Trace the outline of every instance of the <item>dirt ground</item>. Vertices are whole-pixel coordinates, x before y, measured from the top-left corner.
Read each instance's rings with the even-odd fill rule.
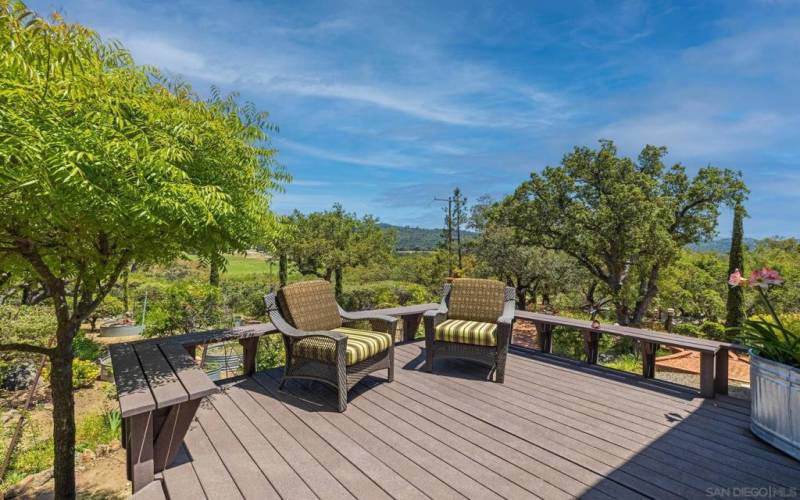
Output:
[[[84,499],[127,499],[130,495],[130,487],[125,475],[125,451],[118,447],[115,451],[76,466],[76,478],[78,497]],[[13,486],[6,494],[5,498],[44,500],[54,498],[52,474],[49,470],[29,477]]]
[[[102,446],[91,452],[87,452],[80,456],[76,465],[76,480],[80,498],[95,499],[106,499],[127,498],[130,494],[130,487],[125,474],[125,451],[119,448],[119,443],[113,443],[109,446]],[[11,487],[5,494],[5,498],[45,499],[53,497],[52,470],[47,470],[27,477]],[[76,421],[88,415],[97,414],[106,406],[117,404],[107,399],[105,390],[109,383],[96,381],[91,388],[82,389],[75,392]],[[39,434],[48,434],[52,432],[52,408],[47,387],[42,387],[37,391],[36,400],[37,404],[30,413],[25,425],[35,427]],[[24,395],[6,393],[4,415],[8,414],[7,404],[13,400],[12,406],[21,407]],[[6,425],[10,427],[16,424],[18,413],[12,413]]]

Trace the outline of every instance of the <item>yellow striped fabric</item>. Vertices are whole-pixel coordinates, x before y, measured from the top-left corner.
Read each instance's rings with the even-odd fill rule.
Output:
[[[436,327],[435,332],[435,340],[442,341],[485,346],[497,346],[496,332],[497,326],[495,323],[488,323],[473,321],[451,319],[443,322]]]
[[[334,330],[347,336],[346,365],[350,366],[365,360],[389,348],[393,339],[386,333],[341,327]],[[327,339],[319,338],[307,338],[294,343],[293,352],[295,356],[303,357],[331,363],[335,362],[335,343]]]

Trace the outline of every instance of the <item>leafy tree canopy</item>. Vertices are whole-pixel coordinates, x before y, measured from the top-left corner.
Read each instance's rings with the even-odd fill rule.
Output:
[[[104,42],[90,29],[65,22],[55,14],[50,22],[31,13],[22,2],[0,1],[0,253],[5,271],[22,268],[42,282],[54,304],[57,323],[56,344],[52,349],[27,343],[0,344],[0,350],[25,350],[49,355],[52,365],[56,453],[55,490],[65,497],[74,497],[74,419],[71,389],[72,340],[80,325],[104,299],[124,269],[132,263],[167,262],[187,251],[212,259],[223,251],[244,250],[260,239],[271,223],[268,194],[288,177],[276,163],[266,135],[270,129],[266,114],[214,91],[210,100],[200,99],[187,84],[167,81],[156,69],[136,65],[120,44]]]
[[[598,150],[578,146],[563,158],[559,166],[546,168],[540,173],[534,172],[505,202],[508,223],[517,230],[517,235],[523,242],[565,252],[579,261],[589,272],[606,285],[615,301],[617,320],[622,323],[639,323],[658,290],[658,281],[661,270],[675,260],[681,247],[713,237],[720,206],[742,201],[747,192],[738,172],[709,166],[699,169],[694,178],[688,175],[684,166],[678,164],[668,167],[662,161],[667,151],[665,147],[645,146],[637,160],[618,156],[616,146],[610,141],[602,141]]]

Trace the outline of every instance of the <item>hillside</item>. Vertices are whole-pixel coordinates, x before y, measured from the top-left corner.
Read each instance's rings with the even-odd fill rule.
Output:
[[[720,238],[717,239],[697,244],[689,245],[690,249],[697,251],[709,252],[726,253],[730,250],[731,238]],[[758,244],[759,240],[752,238],[744,238],[744,244],[749,249],[753,249]]]
[[[401,251],[428,251],[436,249],[443,241],[443,229],[433,229],[405,226],[397,226],[383,223],[382,227],[396,231],[397,235],[397,241],[396,250]],[[476,233],[462,230],[462,240],[468,241],[476,236]]]

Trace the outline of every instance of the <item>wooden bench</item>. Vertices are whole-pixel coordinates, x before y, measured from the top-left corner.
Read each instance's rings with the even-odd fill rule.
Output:
[[[552,350],[552,332],[554,327],[559,326],[577,330],[583,333],[586,363],[597,364],[599,339],[602,334],[609,334],[634,339],[640,343],[643,357],[643,376],[652,379],[655,375],[655,366],[656,352],[661,345],[696,351],[700,353],[700,394],[704,397],[712,398],[717,394],[728,394],[728,354],[730,350],[743,350],[742,346],[727,343],[644,329],[614,325],[602,325],[598,328],[592,328],[591,322],[567,317],[523,311],[516,311],[516,318],[532,321],[535,325],[540,339],[541,350],[549,354]]]
[[[152,483],[156,474],[162,471],[173,462],[185,435],[203,397],[218,392],[219,388],[195,363],[194,359],[180,343],[165,341],[113,345],[109,348],[123,424],[122,442],[127,454],[127,473],[135,494]],[[157,489],[151,486],[148,491]]]

